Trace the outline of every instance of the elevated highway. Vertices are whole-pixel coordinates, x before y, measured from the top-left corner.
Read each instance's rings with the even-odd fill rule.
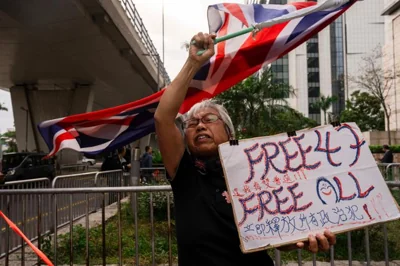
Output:
[[[47,147],[36,130],[36,125],[44,120],[111,107],[139,99],[151,94],[169,83],[169,78],[136,8],[132,0],[1,0],[0,5],[0,89],[10,91],[11,95],[18,143],[20,149],[47,151]]]

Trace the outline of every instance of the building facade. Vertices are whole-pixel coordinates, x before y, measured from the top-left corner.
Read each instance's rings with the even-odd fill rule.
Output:
[[[318,101],[321,95],[328,96],[335,95],[338,99],[332,106],[330,112],[337,116],[345,107],[345,101],[350,97],[352,92],[359,89],[349,81],[349,77],[357,77],[363,62],[362,58],[373,52],[374,49],[383,45],[384,37],[384,18],[380,15],[384,5],[383,1],[368,0],[358,2],[343,15],[330,25],[320,32],[282,58],[270,65],[278,82],[287,82],[295,89],[296,95],[289,99],[290,106],[320,123],[325,122],[320,110],[313,108],[312,104]],[[298,0],[248,0],[244,3],[279,4],[284,4],[300,1]]]
[[[385,122],[390,124],[391,130],[395,131],[400,130],[400,0],[384,0],[384,8],[382,12],[385,24],[385,31],[384,29],[385,40],[383,48],[383,62],[384,70],[392,74],[395,78],[392,82],[387,100],[391,110],[390,120]]]

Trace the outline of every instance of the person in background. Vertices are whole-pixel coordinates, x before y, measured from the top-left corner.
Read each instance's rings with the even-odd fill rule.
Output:
[[[152,168],[153,166],[152,148],[150,146],[146,146],[145,149],[145,153],[141,156],[140,161],[140,167],[143,168]],[[152,179],[152,170],[148,169],[145,169],[141,171],[142,175],[142,182],[146,183],[151,181]]]
[[[118,149],[118,157],[120,164],[120,168],[124,171],[130,171],[131,165],[131,163],[126,160],[126,148],[124,147]]]
[[[116,161],[115,158],[115,152],[108,152],[104,154],[104,158],[103,162],[101,166],[101,171],[106,171],[118,169],[119,168],[114,165]]]
[[[179,266],[196,265],[240,266],[253,265],[261,266],[273,265],[273,262],[265,250],[247,254],[242,253],[240,249],[240,242],[229,197],[220,160],[218,156],[218,145],[229,140],[235,133],[231,119],[224,107],[209,100],[195,104],[187,113],[183,120],[184,136],[180,132],[175,120],[186,95],[191,81],[200,69],[214,54],[214,35],[199,33],[192,38],[189,50],[189,57],[179,73],[163,94],[154,116],[159,145],[167,175],[172,187],[174,197],[176,230],[178,249],[178,262]],[[290,250],[300,248],[306,248],[310,251],[315,253],[319,250],[326,251],[336,242],[336,236],[328,230],[318,235],[309,234],[308,241],[280,248],[282,250]],[[206,50],[201,56],[196,55],[201,50]]]
[[[151,168],[152,166],[153,159],[152,156],[152,148],[150,146],[146,146],[145,148],[145,152],[142,156],[141,161],[141,167],[144,168]]]
[[[126,148],[126,152],[124,157],[125,159],[128,163],[128,164],[131,163],[131,149],[130,145],[127,145]]]
[[[122,147],[117,149],[117,153],[113,152],[114,153],[109,153],[105,159],[101,167],[101,171],[106,171],[121,170],[125,172],[129,171],[131,166],[131,164],[127,162],[125,158],[124,158],[126,154],[126,150],[125,147]],[[121,182],[122,182],[120,178],[117,178],[117,176],[113,174],[109,174],[111,175],[106,175],[106,182],[108,187],[118,187],[122,185]],[[112,203],[117,201],[117,193],[109,193],[109,203]]]
[[[108,153],[101,167],[101,171],[105,171],[118,170],[120,169],[124,171],[129,171],[131,166],[131,164],[124,158],[126,154],[126,150],[125,147],[120,147],[122,148],[117,149],[117,153],[113,152]]]
[[[393,163],[393,154],[388,145],[383,145],[384,155],[381,159],[381,163]]]
[[[0,160],[0,185],[4,183],[5,183],[4,180],[5,174],[3,174],[2,169],[2,163]]]

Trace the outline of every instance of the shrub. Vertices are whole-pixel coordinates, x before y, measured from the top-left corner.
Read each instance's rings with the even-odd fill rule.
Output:
[[[135,228],[132,209],[130,203],[126,203],[121,205],[121,216],[122,236],[121,234],[123,264],[130,265],[135,265]],[[151,225],[148,219],[141,219],[139,216],[138,227],[139,253],[140,265],[151,265],[152,258]],[[168,233],[169,229],[166,221],[154,221],[155,253],[155,260],[157,264],[164,264],[168,262]],[[118,216],[114,216],[107,221],[105,226],[106,250],[106,258],[107,264],[114,264],[118,263]],[[86,252],[86,229],[80,225],[73,226],[73,264],[84,264]],[[89,244],[90,264],[101,264],[103,247],[102,236],[102,227],[100,225],[89,230]],[[70,264],[70,234],[58,235],[57,260],[58,264]],[[52,238],[48,235],[42,239],[42,250],[48,256],[50,260],[54,261],[53,246]],[[173,262],[176,263],[177,257],[177,247],[174,227],[172,225],[172,247],[171,245]],[[139,212],[141,211],[139,205]]]
[[[384,152],[382,146],[383,145],[370,145],[369,147],[372,153],[382,153]],[[390,148],[393,153],[400,153],[400,145],[391,145]]]
[[[167,221],[167,211],[168,203],[167,205],[168,198],[167,200],[167,195],[169,195],[170,203],[170,210],[171,210],[170,214],[172,218],[174,211],[174,200],[171,192],[152,192],[153,208],[153,216],[155,221]],[[143,218],[150,219],[150,193],[140,193],[138,197],[138,213],[139,219],[145,219]],[[160,180],[162,181],[157,182],[157,185],[165,185],[169,183],[165,180]],[[148,184],[151,185],[153,184]]]
[[[162,161],[162,157],[160,151],[156,149],[154,149],[152,154],[153,158],[153,164],[160,164],[164,163]]]

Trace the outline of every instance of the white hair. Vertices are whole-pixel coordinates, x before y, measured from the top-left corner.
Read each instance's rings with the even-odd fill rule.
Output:
[[[219,104],[213,100],[204,100],[192,106],[190,110],[183,116],[183,121],[185,121],[192,118],[196,114],[200,111],[206,108],[212,108],[216,110],[224,123],[225,124],[228,136],[229,137],[235,138],[235,132],[233,124],[231,119],[226,109],[223,105]]]

